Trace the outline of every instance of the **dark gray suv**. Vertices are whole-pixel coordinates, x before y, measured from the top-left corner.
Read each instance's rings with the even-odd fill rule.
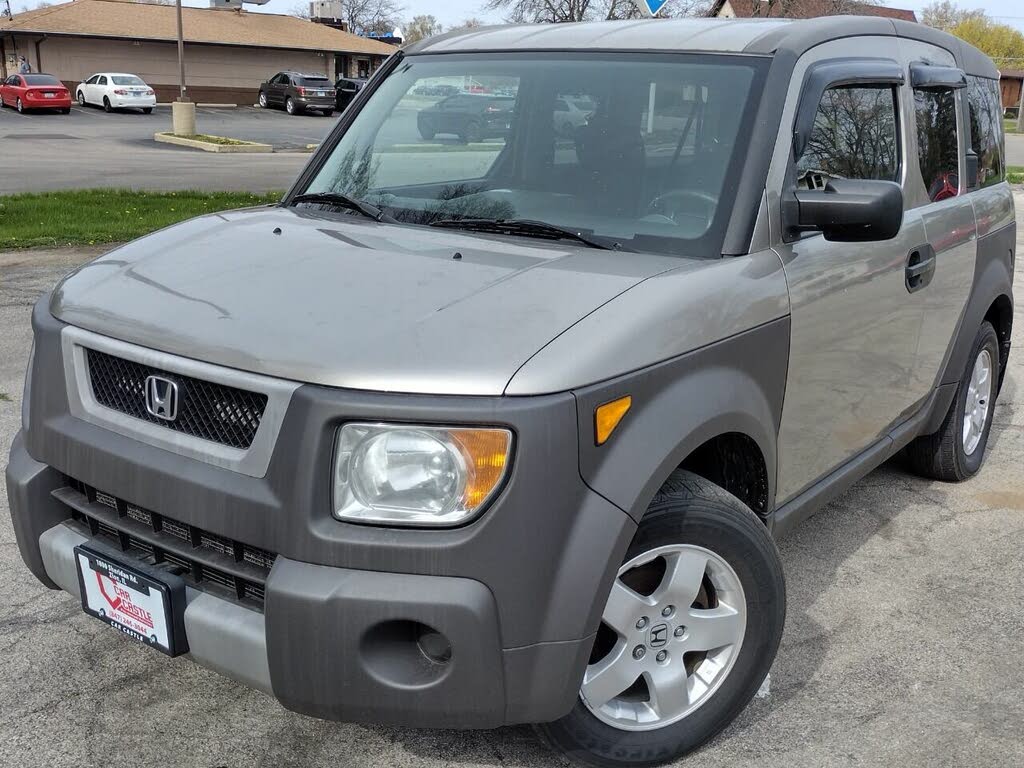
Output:
[[[258,100],[259,106],[263,108],[277,107],[285,109],[288,114],[293,115],[305,112],[319,112],[327,116],[332,116],[336,108],[336,91],[331,81],[323,75],[313,75],[294,72],[282,72],[260,85]]]
[[[323,718],[419,727],[478,728],[533,722],[553,747],[589,766],[643,766],[672,760],[711,739],[743,710],[767,677],[783,634],[787,593],[775,540],[887,459],[902,452],[911,470],[940,481],[966,481],[981,468],[1010,350],[1017,223],[1005,171],[998,71],[972,46],[924,26],[875,17],[803,21],[681,20],[497,28],[431,39],[394,54],[332,132],[279,205],[198,218],[127,245],[76,271],[37,304],[22,428],[13,445],[6,480],[18,543],[26,565],[46,586],[76,595],[86,612],[160,653],[184,656],[272,695],[288,709]],[[502,134],[479,144],[427,141],[416,116],[431,113],[448,86],[514,101]]]

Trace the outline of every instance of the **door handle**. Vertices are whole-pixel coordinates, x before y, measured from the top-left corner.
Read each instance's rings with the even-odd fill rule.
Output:
[[[927,287],[933,279],[937,264],[936,255],[933,246],[925,245],[914,249],[909,254],[905,271],[905,281],[908,292],[913,293]]]

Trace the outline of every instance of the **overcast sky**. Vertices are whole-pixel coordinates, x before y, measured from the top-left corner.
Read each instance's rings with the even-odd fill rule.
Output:
[[[500,13],[486,13],[481,10],[484,0],[398,0],[405,7],[404,18],[422,14],[432,14],[446,27],[456,25],[470,17],[476,17],[488,22],[499,23],[502,19]],[[1013,26],[1024,31],[1024,3],[1020,0],[966,0],[958,4],[965,8],[980,7],[996,20]],[[247,6],[253,10],[262,10],[273,13],[287,13],[298,4],[307,5],[301,0],[271,0],[266,6]],[[919,11],[930,0],[887,0],[882,4]],[[35,5],[39,0],[12,0],[12,6],[15,12]],[[185,0],[186,5],[202,7],[208,5],[207,0]]]

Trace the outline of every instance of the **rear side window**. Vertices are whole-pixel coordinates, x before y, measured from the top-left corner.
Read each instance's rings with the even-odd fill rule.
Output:
[[[916,88],[914,92],[920,167],[923,180],[931,202],[937,202],[959,195],[959,156],[956,113],[956,103],[954,91],[946,89],[924,90]]]
[[[968,180],[969,189],[981,188],[1002,182],[1005,178],[1005,170],[1002,153],[1001,95],[998,81],[969,75],[967,92],[972,149],[977,156],[979,169],[977,178]]]
[[[898,181],[900,160],[895,89],[890,86],[872,87],[839,87],[826,90],[819,105],[805,151],[797,163],[798,181],[806,188],[822,188],[829,178]]]

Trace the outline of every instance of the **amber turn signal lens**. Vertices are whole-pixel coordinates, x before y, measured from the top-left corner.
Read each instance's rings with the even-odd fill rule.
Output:
[[[489,429],[452,429],[449,433],[460,449],[466,462],[468,474],[464,495],[464,506],[469,509],[477,509],[492,494],[501,481],[505,473],[510,451],[511,435],[507,430]]]
[[[606,403],[598,407],[595,412],[595,437],[597,445],[602,445],[607,441],[631,407],[632,400],[631,396],[626,396],[611,402]]]

